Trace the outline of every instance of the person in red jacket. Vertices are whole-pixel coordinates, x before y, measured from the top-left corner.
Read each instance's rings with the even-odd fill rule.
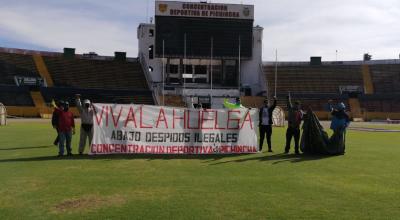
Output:
[[[56,108],[55,111],[57,115],[58,119],[59,144],[59,152],[58,156],[63,156],[64,154],[64,143],[66,146],[67,154],[68,156],[72,156],[72,152],[71,145],[72,135],[75,134],[75,126],[73,113],[69,111],[69,103],[65,101],[63,108]]]

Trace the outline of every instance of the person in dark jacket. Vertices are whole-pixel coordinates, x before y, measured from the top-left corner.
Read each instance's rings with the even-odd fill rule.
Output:
[[[264,141],[265,136],[267,137],[268,151],[268,152],[272,152],[271,138],[272,134],[272,130],[273,120],[272,121],[273,116],[273,112],[276,106],[277,100],[275,96],[274,99],[272,106],[268,106],[268,99],[264,99],[264,106],[259,109],[259,129],[260,137],[259,150],[262,151],[262,149]]]
[[[294,137],[295,145],[295,153],[297,154],[301,153],[299,151],[300,129],[301,121],[302,121],[303,115],[302,111],[300,109],[300,104],[297,100],[293,105],[292,103],[290,93],[287,97],[288,120],[288,127],[286,133],[286,139],[285,154],[289,153],[292,137]]]
[[[58,127],[58,113],[57,115],[56,110],[54,110],[52,114],[52,124],[53,128],[57,131],[57,135],[56,138],[53,143],[56,147],[57,146],[59,142]],[[54,107],[61,109],[63,108],[64,103],[63,101],[59,101],[53,104],[55,105]]]

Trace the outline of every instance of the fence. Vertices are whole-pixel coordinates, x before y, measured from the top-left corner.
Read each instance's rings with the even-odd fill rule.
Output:
[[[3,126],[7,124],[6,117],[7,119],[7,113],[6,108],[1,102],[0,105],[0,126]]]

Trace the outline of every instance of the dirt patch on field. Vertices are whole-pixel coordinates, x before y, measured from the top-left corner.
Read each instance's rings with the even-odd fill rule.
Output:
[[[53,212],[55,213],[78,212],[85,212],[94,210],[106,207],[117,206],[118,206],[122,205],[126,203],[126,199],[124,196],[120,195],[107,196],[93,195],[88,195],[90,196],[86,196],[79,198],[68,199],[61,202],[57,204],[53,207]]]

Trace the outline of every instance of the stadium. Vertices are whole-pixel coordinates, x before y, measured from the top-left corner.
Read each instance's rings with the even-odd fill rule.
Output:
[[[116,51],[114,56],[103,56],[93,53],[77,54],[75,48],[63,48],[63,52],[43,51],[4,47],[0,47],[0,175],[0,219],[279,219],[396,219],[400,217],[399,188],[400,94],[400,59],[373,60],[365,53],[364,60],[346,61],[323,61],[323,57],[311,55],[309,62],[295,62],[263,61],[264,28],[255,24],[254,5],[198,2],[155,1],[154,22],[137,24],[138,57],[127,57],[126,52]],[[106,123],[115,129],[121,124],[139,129],[153,129],[154,133],[145,133],[148,142],[183,142],[191,136],[186,133],[157,134],[159,127],[169,128],[183,120],[183,130],[212,130],[194,135],[196,143],[209,144],[210,148],[166,148],[123,145],[111,148],[95,143],[80,156],[56,158],[57,148],[52,143],[55,132],[51,124],[55,101],[68,101],[79,125],[80,110],[75,101],[76,93],[94,103],[106,103],[93,118],[99,124]],[[330,135],[329,122],[333,117],[327,109],[328,100],[344,103],[352,122],[346,137],[346,152],[344,156],[330,157],[314,155],[283,154],[289,109],[286,101],[288,94],[300,103],[304,111],[310,108]],[[241,138],[233,133],[217,133],[222,130],[253,128],[253,109],[262,108],[266,99],[270,105],[275,96],[278,105],[274,112],[273,153],[248,148],[246,142],[231,148],[228,143]],[[222,116],[225,103],[236,98],[249,110],[238,120]],[[111,139],[119,141],[140,140],[140,134],[123,130],[113,130]],[[190,115],[191,109],[200,109],[214,113],[213,118],[206,117],[201,113]],[[72,136],[72,149],[75,154],[79,139]],[[155,118],[153,127],[141,118],[150,116]],[[216,139],[223,146],[215,152]],[[122,106],[118,114],[115,106]],[[171,108],[171,115],[164,109]],[[120,119],[121,113],[127,117]]]

